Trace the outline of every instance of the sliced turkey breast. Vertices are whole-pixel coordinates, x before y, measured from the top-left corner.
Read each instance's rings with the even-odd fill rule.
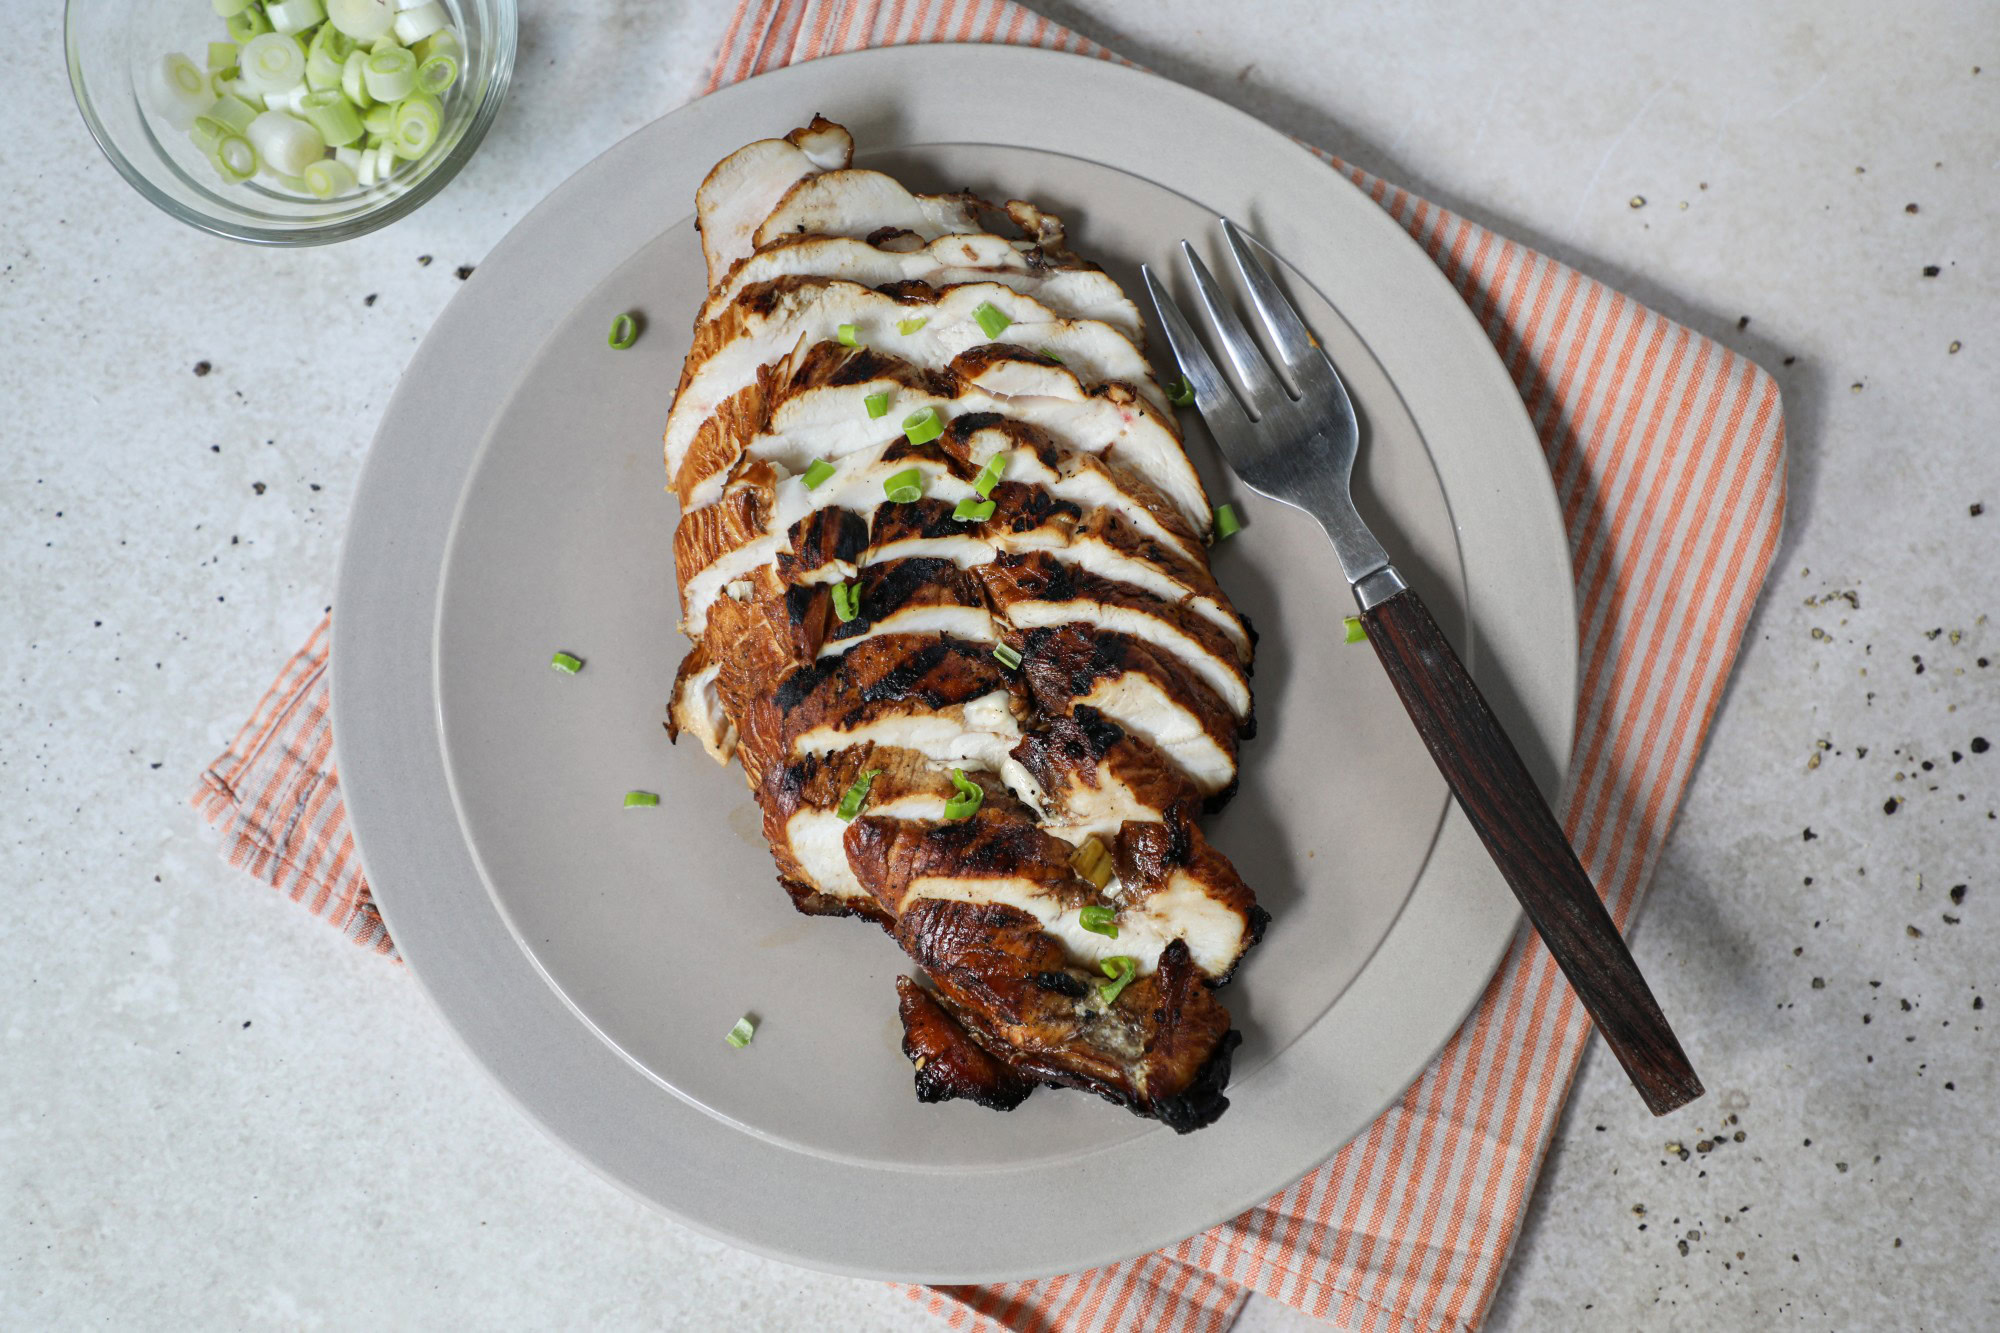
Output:
[[[894,233],[913,234],[926,243],[948,234],[982,232],[981,214],[997,212],[992,205],[968,193],[929,195],[913,193],[889,175],[868,169],[845,167],[796,179],[754,231],[753,250],[790,236],[804,234],[858,238]]]
[[[749,256],[755,247],[754,233],[799,181],[824,171],[846,168],[852,159],[853,140],[845,128],[816,115],[812,123],[781,138],[755,141],[720,161],[710,172],[696,192],[697,219],[712,289],[734,264]]]

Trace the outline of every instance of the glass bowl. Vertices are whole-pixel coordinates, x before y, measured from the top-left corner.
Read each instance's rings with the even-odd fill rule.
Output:
[[[294,194],[260,176],[237,185],[224,182],[185,131],[176,129],[155,111],[146,93],[152,65],[167,53],[182,52],[201,65],[208,43],[229,37],[208,0],[67,0],[65,22],[67,65],[76,103],[91,134],[114,167],[140,194],[180,221],[217,235],[255,244],[294,246],[324,244],[363,235],[409,214],[442,189],[474,154],[504,101],[517,48],[516,0],[444,0],[465,46],[460,78],[445,94],[437,145],[413,163],[406,163],[390,181],[324,200]]]

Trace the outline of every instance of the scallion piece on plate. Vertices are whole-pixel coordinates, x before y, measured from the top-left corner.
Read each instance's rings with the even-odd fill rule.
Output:
[[[393,30],[395,38],[407,47],[450,25],[450,16],[444,7],[435,0],[426,0],[425,3],[401,9],[394,19]]]
[[[607,339],[608,344],[612,349],[623,350],[630,348],[637,340],[640,332],[638,322],[630,312],[620,312],[612,321]]]
[[[865,396],[864,403],[868,414],[871,419],[883,417],[887,414],[890,404],[890,395],[888,391],[879,391]]]
[[[435,144],[441,127],[441,106],[437,98],[425,93],[412,92],[397,104],[394,116],[394,130],[391,140],[399,157],[413,161],[419,158]]]
[[[725,1037],[726,1042],[733,1048],[741,1049],[747,1047],[754,1037],[755,1025],[748,1014],[737,1020]]]
[[[416,60],[414,54],[403,48],[393,47],[387,50],[370,53],[363,67],[368,94],[378,102],[397,103],[410,94],[414,87]]]
[[[925,327],[928,322],[928,317],[915,317],[898,321],[897,326],[899,334],[906,336],[912,335]]]
[[[943,423],[934,407],[925,407],[907,416],[901,423],[904,434],[911,444],[923,444],[939,438],[943,432]]]
[[[1344,639],[1346,643],[1351,644],[1364,641],[1367,637],[1366,627],[1358,616],[1349,616],[1344,619]]]
[[[242,79],[251,89],[267,96],[288,91],[305,82],[306,52],[294,37],[274,32],[267,32],[249,39],[242,47],[239,67]]]
[[[584,663],[582,659],[566,651],[558,650],[553,655],[551,661],[552,668],[561,673],[573,675],[578,673],[583,668]]]
[[[1190,380],[1183,374],[1164,388],[1170,402],[1178,406],[1188,406],[1195,402],[1195,392]]]
[[[1066,365],[1064,358],[1054,350],[1046,345],[1038,349],[1041,355],[1059,365]]]
[[[154,109],[176,129],[188,130],[213,99],[206,76],[187,55],[175,53],[161,57],[150,72],[149,90]]]
[[[997,339],[1013,322],[1009,316],[989,302],[981,302],[973,311],[974,318],[989,339]]]
[[[1087,905],[1081,909],[1079,923],[1084,930],[1114,939],[1118,938],[1118,928],[1116,924],[1117,911],[1113,907],[1101,905]]]
[[[854,348],[862,346],[859,340],[856,326],[851,323],[843,323],[837,327],[836,333],[837,341],[844,346]]]
[[[1226,503],[1215,508],[1213,523],[1213,540],[1218,541],[1224,540],[1241,531],[1243,526],[1232,505]]]
[[[1097,987],[1101,1001],[1108,1006],[1114,1004],[1122,992],[1137,975],[1137,960],[1128,956],[1112,956],[1101,961],[1100,968],[1112,980]]]
[[[920,468],[908,468],[889,477],[883,483],[886,497],[894,503],[913,503],[923,496],[924,474]],[[925,438],[936,438],[932,435]]]
[[[638,790],[633,790],[626,793],[623,800],[623,807],[627,809],[657,807],[660,803],[660,797],[655,793]]]
[[[1100,891],[1108,886],[1113,876],[1114,868],[1109,851],[1098,835],[1087,836],[1075,849],[1068,860],[1071,868]],[[1115,939],[1117,932],[1115,927],[1107,933]]]
[[[883,770],[870,768],[857,776],[844,793],[836,809],[836,815],[844,822],[852,822],[866,806],[873,779]]]
[[[392,0],[325,0],[325,8],[330,22],[343,33],[358,42],[373,43],[390,33],[396,19],[396,10]]]
[[[947,800],[943,813],[947,821],[962,821],[971,818],[983,803],[984,791],[978,784],[967,777],[961,769],[955,768],[950,771],[955,794]]]
[[[335,159],[323,159],[308,164],[301,176],[307,193],[318,199],[329,199],[337,197],[355,188],[359,180],[353,169]]]
[[[327,146],[337,148],[357,142],[365,135],[361,117],[341,91],[336,88],[307,92],[300,105],[301,113],[320,133]]]
[[[858,582],[845,581],[831,585],[832,604],[837,618],[843,624],[853,621],[858,617],[860,608],[860,588]]]
[[[829,463],[820,459],[813,459],[803,475],[803,484],[809,490],[815,489],[834,474],[836,469]]]
[[[1004,474],[1008,451],[1001,451],[988,460],[976,478],[973,484],[975,492],[982,498],[989,498]]]
[[[982,500],[974,496],[968,496],[959,500],[953,510],[953,519],[962,522],[981,522],[991,518],[996,508],[996,502],[989,499]]]
[[[1004,643],[996,645],[992,651],[992,656],[1004,668],[1008,670],[1015,670],[1020,667],[1023,659],[1018,651]]]

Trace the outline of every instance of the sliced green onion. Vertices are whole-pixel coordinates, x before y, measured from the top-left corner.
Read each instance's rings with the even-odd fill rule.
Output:
[[[974,318],[989,339],[997,339],[1013,322],[1009,316],[989,302],[981,302],[973,311]]]
[[[1119,931],[1115,921],[1117,914],[1116,908],[1100,905],[1087,905],[1081,909],[1079,923],[1084,930],[1114,939],[1118,937]]]
[[[952,515],[955,520],[963,522],[982,522],[992,517],[996,507],[996,502],[990,499],[982,500],[974,496],[968,496],[959,500],[955,506]]]
[[[386,142],[376,146],[376,174],[378,183],[385,182],[391,178],[400,164],[400,153],[394,144]]]
[[[883,417],[888,413],[890,402],[890,395],[888,391],[879,391],[868,395],[863,399],[868,414],[871,419]]]
[[[364,112],[374,104],[374,100],[366,90],[365,67],[369,54],[356,48],[346,59],[343,65],[340,83],[341,90],[356,107]]]
[[[1195,392],[1190,380],[1184,374],[1166,386],[1165,391],[1170,401],[1177,406],[1191,405],[1195,399]]]
[[[238,45],[233,42],[208,42],[207,47],[206,68],[211,74],[236,68],[238,64]]]
[[[892,475],[884,481],[884,492],[889,500],[896,503],[912,503],[923,496],[924,474],[920,468],[910,468]]]
[[[627,809],[657,807],[660,803],[660,798],[657,794],[645,791],[633,790],[626,793],[623,800],[623,807]]]
[[[367,108],[363,113],[364,128],[372,135],[386,135],[392,132],[394,128],[395,105],[391,103],[378,103]]]
[[[551,664],[552,668],[561,673],[573,675],[579,672],[585,664],[582,659],[566,651],[558,650],[552,655]]]
[[[162,57],[151,69],[149,89],[155,110],[176,129],[188,130],[213,98],[206,76],[186,55],[174,53]]]
[[[1112,956],[1101,961],[1100,966],[1105,975],[1113,979],[1109,982],[1100,984],[1097,989],[1102,1002],[1108,1006],[1115,1003],[1119,996],[1135,977],[1137,973],[1137,960],[1128,956]]]
[[[355,146],[348,146],[334,150],[334,159],[358,174],[361,168],[362,155],[364,150]]]
[[[206,152],[210,161],[220,176],[227,182],[233,184],[247,180],[256,173],[259,163],[255,150],[248,139],[238,134],[223,132]]]
[[[390,32],[394,24],[396,13],[392,0],[326,0],[325,7],[329,21],[344,34],[359,42],[372,43]]]
[[[464,55],[464,44],[455,29],[446,27],[413,44],[411,48],[421,62],[448,56],[455,64],[462,63]]]
[[[850,623],[858,617],[860,608],[860,587],[858,582],[846,581],[832,585],[831,591],[833,605],[836,616],[841,623]]]
[[[314,91],[340,88],[346,60],[357,49],[353,41],[329,24],[322,23],[314,33],[307,52],[306,83]]]
[[[630,348],[637,341],[640,331],[638,322],[630,312],[622,312],[613,318],[607,340],[608,345],[613,349],[622,350]]]
[[[928,317],[915,317],[898,321],[897,326],[899,334],[906,336],[912,335],[925,327],[928,322]]]
[[[1349,616],[1344,618],[1344,641],[1349,644],[1361,642],[1367,638],[1366,628],[1358,616]]]
[[[272,32],[272,27],[260,6],[251,3],[235,14],[227,16],[225,25],[233,40],[239,43],[246,43],[257,36]]]
[[[748,1014],[737,1020],[725,1037],[726,1042],[733,1048],[741,1049],[747,1047],[754,1037],[755,1025]]]
[[[1213,540],[1218,541],[1224,540],[1241,531],[1243,526],[1231,505],[1226,503],[1215,508],[1213,520]]]
[[[1064,358],[1058,353],[1050,347],[1044,346],[1039,349],[1040,354],[1060,365],[1066,365]]]
[[[398,156],[414,161],[435,145],[441,125],[441,108],[437,98],[425,93],[413,92],[396,106],[394,121],[394,132],[391,138]]]
[[[287,35],[300,33],[322,22],[325,16],[319,0],[266,0],[264,9],[275,33]]]
[[[320,133],[327,146],[336,148],[346,146],[360,140],[364,133],[361,117],[341,92],[335,88],[308,92],[299,105],[304,116]]]
[[[843,323],[837,327],[836,335],[838,343],[851,348],[861,346],[855,325],[851,323]]]
[[[298,177],[309,163],[323,157],[325,146],[317,128],[285,112],[272,110],[259,114],[248,128],[247,135],[260,160],[272,171],[285,176]]]
[[[1069,864],[1075,872],[1101,891],[1109,885],[1115,870],[1108,848],[1097,835],[1093,834],[1086,837],[1069,856]],[[1109,933],[1114,939],[1117,933],[1115,926]]]
[[[954,768],[951,774],[955,794],[947,800],[943,812],[945,820],[960,821],[968,819],[979,809],[983,801],[984,791],[979,785],[966,777],[962,770]]]
[[[407,47],[450,25],[450,17],[444,7],[435,0],[411,7],[402,8],[392,24],[395,37]]]
[[[307,193],[318,199],[331,199],[354,189],[358,181],[356,173],[346,165],[334,159],[324,159],[309,164],[301,174]]]
[[[217,17],[226,20],[231,18],[242,12],[251,5],[252,0],[211,0],[213,11]]]
[[[213,127],[217,137],[227,134],[243,135],[259,113],[247,103],[232,96],[224,96],[215,100],[195,121],[197,132],[204,127]]]
[[[803,484],[809,490],[815,489],[834,474],[836,469],[830,463],[820,459],[813,459],[803,475]]]
[[[251,39],[242,47],[240,68],[242,79],[253,89],[267,96],[288,91],[304,82],[307,55],[295,37],[268,31]]]
[[[866,804],[873,779],[883,770],[871,769],[863,772],[851,783],[844,793],[836,810],[837,817],[846,822],[850,822],[859,815]]]
[[[369,55],[364,66],[364,73],[368,94],[378,102],[397,103],[410,94],[414,86],[416,59],[412,53],[399,47]]]
[[[441,96],[457,81],[460,71],[460,63],[456,55],[440,54],[431,56],[421,61],[416,74],[416,86],[418,90],[436,96]]]
[[[975,479],[973,484],[975,492],[982,498],[990,497],[1004,474],[1009,451],[1002,450],[989,459]]]
[[[992,651],[992,656],[1004,668],[1008,670],[1016,670],[1022,665],[1022,655],[1004,642],[996,645]]]
[[[901,423],[904,434],[911,444],[923,444],[939,438],[943,432],[943,424],[935,408],[925,407],[907,416]]]

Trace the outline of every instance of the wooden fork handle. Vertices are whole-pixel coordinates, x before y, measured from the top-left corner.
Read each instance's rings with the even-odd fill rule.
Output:
[[[1489,852],[1586,1009],[1653,1113],[1660,1116],[1702,1096],[1704,1089],[1583,867],[1506,733],[1417,593],[1405,589],[1361,613],[1369,638],[1433,758]]]

